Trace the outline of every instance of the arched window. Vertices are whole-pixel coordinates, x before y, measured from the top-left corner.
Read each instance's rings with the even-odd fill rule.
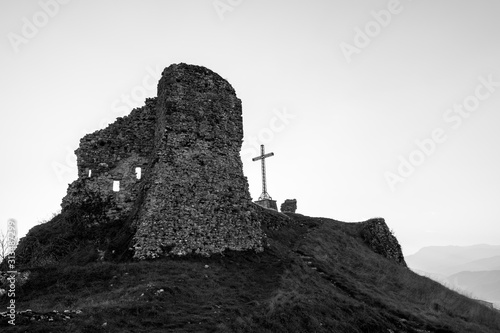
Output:
[[[119,192],[120,188],[120,181],[118,180],[114,180],[113,183],[113,191],[115,192]]]
[[[136,178],[139,179],[141,179],[141,174],[142,170],[141,167],[136,167],[135,170],[136,174]]]

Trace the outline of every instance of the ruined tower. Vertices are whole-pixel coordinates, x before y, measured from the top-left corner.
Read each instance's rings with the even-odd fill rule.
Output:
[[[107,222],[133,219],[132,227],[135,231],[132,244],[136,258],[153,258],[163,255],[196,253],[206,255],[222,252],[226,249],[239,250],[253,249],[261,251],[263,233],[249,193],[247,180],[243,175],[240,151],[243,137],[241,101],[229,83],[217,74],[204,67],[177,63],[165,69],[158,85],[158,97],[147,101],[144,107],[133,110],[130,115],[119,119],[104,129],[85,136],[76,152],[79,178],[69,187],[67,196],[63,200],[63,210],[87,202],[98,202],[103,206]]]

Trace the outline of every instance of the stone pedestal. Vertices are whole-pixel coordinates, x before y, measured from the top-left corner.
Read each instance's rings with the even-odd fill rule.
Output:
[[[276,200],[265,199],[261,200],[255,201],[255,203],[265,208],[272,209],[277,211],[277,207]]]

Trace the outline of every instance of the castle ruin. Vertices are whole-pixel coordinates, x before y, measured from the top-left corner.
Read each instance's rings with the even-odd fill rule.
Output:
[[[158,85],[158,97],[146,100],[145,106],[135,109],[127,116],[118,119],[106,128],[84,136],[77,151],[78,179],[70,185],[62,204],[63,210],[85,203],[97,201],[104,204],[107,222],[131,219],[135,234],[133,238],[134,257],[141,259],[158,257],[164,255],[182,255],[192,253],[208,255],[226,250],[262,250],[263,234],[256,209],[250,198],[247,179],[243,174],[240,153],[243,136],[241,101],[230,84],[217,74],[206,68],[182,63],[172,65],[164,70]]]

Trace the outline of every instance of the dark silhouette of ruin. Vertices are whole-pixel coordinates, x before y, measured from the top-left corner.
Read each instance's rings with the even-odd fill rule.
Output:
[[[63,200],[63,209],[91,200],[97,200],[106,203],[106,216],[111,220],[125,220],[135,213],[133,224],[136,229],[134,240],[135,258],[155,257],[165,254],[177,254],[198,253],[207,255],[221,252],[226,249],[239,250],[253,249],[261,251],[263,234],[249,192],[247,180],[243,175],[240,151],[243,137],[241,101],[229,83],[217,74],[204,67],[182,64],[170,65],[164,70],[158,85],[158,97],[147,100],[145,106],[133,110],[128,116],[118,119],[106,128],[83,137],[77,150],[78,179],[70,185],[67,196]]]

